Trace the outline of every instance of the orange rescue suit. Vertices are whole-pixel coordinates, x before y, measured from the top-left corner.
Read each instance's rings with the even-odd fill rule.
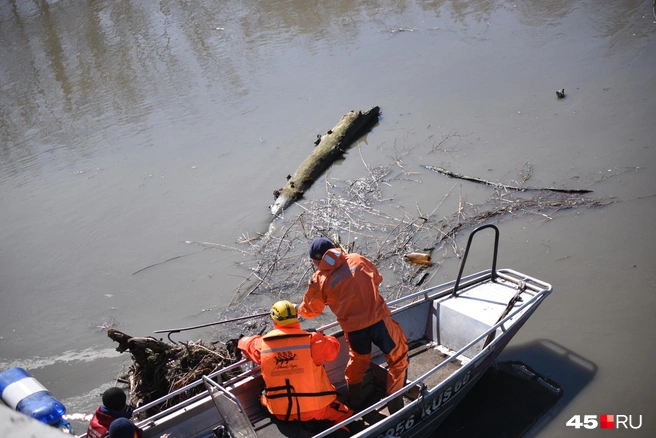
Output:
[[[331,249],[325,253],[309,284],[302,303],[298,308],[299,315],[308,318],[312,318],[321,314],[327,304],[335,315],[342,329],[346,332],[356,331],[370,326],[382,320],[391,313],[384,299],[378,292],[378,287],[382,281],[382,277],[376,267],[369,259],[356,253],[347,254],[338,249]]]
[[[345,333],[349,348],[349,360],[345,372],[345,379],[349,385],[360,383],[369,365],[371,354],[371,347],[369,342],[364,345],[353,338],[357,336],[364,330],[373,330],[387,338],[389,349],[385,351],[384,346],[377,344],[384,353],[388,364],[387,394],[391,394],[404,387],[408,365],[408,352],[407,339],[400,325],[391,318],[391,312],[384,299],[378,292],[378,288],[382,281],[382,277],[374,264],[364,256],[354,253],[347,254],[337,248],[327,250],[318,264],[318,270],[314,273],[302,302],[298,307],[298,314],[309,319],[321,314],[327,304],[332,310]]]
[[[261,403],[274,415],[280,418],[303,418],[303,413],[320,410],[331,404],[336,398],[336,392],[327,375],[324,366],[320,363],[316,364],[312,354],[313,336],[318,337],[323,335],[302,330],[297,323],[290,326],[278,327],[260,338],[260,346],[254,348],[259,351],[259,361],[265,382],[265,390],[261,397]],[[249,356],[248,351],[254,349],[247,347],[254,339],[241,338],[240,347]]]

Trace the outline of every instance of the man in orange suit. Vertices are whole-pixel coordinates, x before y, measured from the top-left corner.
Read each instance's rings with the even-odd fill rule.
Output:
[[[325,238],[317,238],[311,242],[309,250],[310,257],[318,269],[314,274],[298,310],[300,315],[307,318],[312,318],[321,314],[327,304],[335,315],[345,334],[349,349],[349,362],[346,368],[345,375],[351,397],[350,406],[357,411],[361,409],[363,401],[362,390],[363,377],[370,362],[373,343],[384,353],[388,364],[387,395],[391,394],[402,388],[406,382],[408,363],[408,350],[407,339],[399,324],[391,318],[391,312],[378,290],[382,277],[373,263],[364,256],[353,253],[348,254],[335,247],[331,241]],[[403,397],[397,397],[387,404],[390,412],[395,412],[403,407]]]

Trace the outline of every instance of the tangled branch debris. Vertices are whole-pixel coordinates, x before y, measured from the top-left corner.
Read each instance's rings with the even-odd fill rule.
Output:
[[[210,374],[235,362],[234,352],[199,341],[172,345],[151,337],[133,337],[115,329],[109,329],[106,335],[119,344],[116,351],[122,352],[129,351],[132,355],[133,363],[130,367],[127,376],[122,377],[130,383],[130,392],[129,403],[133,406],[142,406],[201,378],[201,376]],[[146,416],[151,415],[206,390],[201,385],[181,393],[168,400],[166,404],[142,413]],[[233,376],[222,376],[226,379]]]
[[[349,251],[354,250],[367,256],[378,266],[386,281],[380,291],[390,300],[415,291],[417,286],[433,276],[447,257],[460,257],[461,251],[456,244],[456,237],[458,233],[488,222],[497,222],[521,215],[538,215],[550,221],[556,212],[577,207],[601,207],[615,201],[611,199],[597,199],[581,196],[591,190],[528,187],[522,188],[494,183],[472,177],[465,178],[494,187],[494,192],[485,204],[473,205],[461,201],[457,210],[450,215],[436,218],[432,216],[445,199],[427,217],[419,211],[417,216],[410,216],[406,211],[400,218],[383,212],[382,185],[394,180],[390,175],[391,166],[368,168],[370,175],[356,180],[334,183],[326,181],[327,197],[296,204],[302,211],[297,216],[285,218],[287,222],[278,235],[268,235],[264,239],[248,242],[254,258],[239,264],[251,273],[236,289],[230,305],[241,303],[252,294],[289,299],[298,302],[305,291],[307,282],[314,269],[305,252],[309,241],[319,235],[329,238]],[[413,252],[426,253],[433,261],[429,264],[412,263],[407,255]],[[522,184],[530,177],[530,169],[522,177]]]

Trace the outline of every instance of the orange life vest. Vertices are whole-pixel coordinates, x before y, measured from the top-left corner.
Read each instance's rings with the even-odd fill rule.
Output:
[[[276,328],[262,337],[261,348],[261,370],[266,386],[261,398],[261,402],[273,415],[284,416],[287,421],[292,413],[296,413],[300,419],[300,413],[322,409],[336,399],[336,392],[328,377],[323,365],[316,366],[311,355],[311,333],[300,329],[284,328]]]

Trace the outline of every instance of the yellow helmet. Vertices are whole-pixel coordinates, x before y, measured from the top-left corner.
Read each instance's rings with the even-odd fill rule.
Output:
[[[294,304],[286,300],[276,302],[272,307],[270,314],[275,324],[282,326],[292,324],[298,322],[297,313]]]

